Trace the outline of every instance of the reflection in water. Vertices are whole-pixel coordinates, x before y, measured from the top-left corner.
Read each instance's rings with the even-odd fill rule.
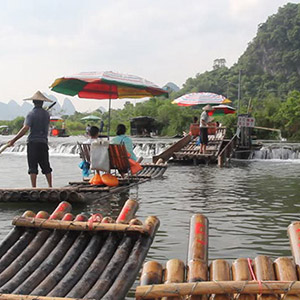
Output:
[[[105,215],[116,217],[127,198],[135,198],[140,202],[137,217],[144,221],[147,216],[156,215],[161,220],[161,225],[149,252],[147,260],[154,259],[165,263],[168,259],[175,258],[186,260],[190,217],[196,213],[201,213],[209,218],[209,260],[223,258],[230,261],[240,257],[248,257],[253,258],[260,254],[268,255],[272,258],[291,255],[286,231],[288,226],[291,222],[299,219],[300,193],[299,185],[300,171],[300,164],[296,161],[279,161],[270,160],[264,161],[244,162],[233,167],[220,169],[216,166],[182,166],[170,164],[162,180],[154,180],[142,184],[121,195],[113,195],[109,198],[96,200],[86,205],[73,205],[74,212],[99,212]],[[0,186],[5,187],[20,187],[29,185],[29,181],[25,157],[12,154],[5,154],[0,157],[2,168]],[[80,181],[80,171],[78,167],[79,158],[71,157],[51,157],[51,161],[54,171],[54,186],[64,186],[70,181]],[[14,216],[23,213],[26,209],[51,211],[55,208],[53,204],[10,203],[0,203],[0,212],[1,240],[11,228],[11,221]],[[46,186],[45,179],[40,175],[38,179],[38,186]]]

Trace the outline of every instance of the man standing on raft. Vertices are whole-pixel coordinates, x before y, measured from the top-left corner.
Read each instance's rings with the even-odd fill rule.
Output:
[[[43,174],[45,174],[49,187],[52,187],[52,170],[50,166],[49,160],[48,145],[48,134],[50,119],[49,113],[42,107],[44,102],[54,102],[47,98],[38,90],[32,97],[24,100],[33,100],[34,107],[28,114],[25,119],[23,126],[14,138],[8,142],[8,146],[13,146],[16,141],[26,134],[30,128],[30,132],[27,139],[27,159],[29,168],[28,172],[30,176],[32,187],[36,187],[37,176],[38,172],[38,165],[40,166]]]
[[[209,119],[208,112],[212,110],[212,106],[208,104],[209,105],[207,105],[203,107],[203,111],[200,118],[200,153],[206,154],[206,149],[208,142],[208,123]]]

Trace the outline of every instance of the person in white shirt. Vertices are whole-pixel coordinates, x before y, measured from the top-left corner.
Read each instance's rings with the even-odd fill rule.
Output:
[[[212,106],[211,105],[207,105],[203,107],[203,111],[200,117],[200,153],[206,154],[206,149],[208,142],[208,123],[209,119],[208,112],[212,110]]]

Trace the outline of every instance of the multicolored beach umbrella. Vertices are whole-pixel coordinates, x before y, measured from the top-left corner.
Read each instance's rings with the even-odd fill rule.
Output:
[[[61,117],[55,116],[50,116],[50,122],[57,122],[64,121]]]
[[[134,98],[139,98],[163,95],[168,93],[167,92],[153,83],[147,80],[137,76],[126,74],[118,73],[110,71],[105,72],[84,72],[70,76],[59,78],[54,81],[50,88],[53,91],[67,95],[74,96],[78,96],[79,98],[98,99],[111,99]]]
[[[208,112],[208,115],[211,116],[215,115],[219,115],[234,114],[236,111],[236,109],[232,107],[227,105],[221,104],[222,105],[213,106],[213,110]]]
[[[109,119],[108,134],[109,136],[110,124],[110,117],[111,101],[112,99],[137,98],[142,98],[154,96],[167,95],[167,91],[161,88],[152,82],[137,76],[109,71],[103,72],[82,72],[77,74],[56,79],[50,87],[52,91],[71,96],[78,96],[79,98],[96,99],[109,99]]]
[[[186,94],[176,99],[171,103],[176,104],[179,106],[186,106],[205,105],[210,104],[212,105],[216,104],[215,105],[227,103],[231,103],[231,100],[228,99],[222,95],[215,94],[215,93],[204,92],[201,92],[197,93],[192,93]]]
[[[101,118],[97,116],[93,115],[88,115],[88,116],[81,118],[81,120],[86,121],[96,121],[101,120]]]

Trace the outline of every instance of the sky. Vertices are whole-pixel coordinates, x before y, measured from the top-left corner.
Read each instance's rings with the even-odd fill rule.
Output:
[[[53,94],[61,102],[66,96],[50,91],[49,86],[57,78],[85,71],[113,71],[137,75],[153,82],[161,87],[171,81],[181,88],[187,79],[199,73],[212,70],[213,61],[218,58],[225,58],[228,68],[234,64],[246,49],[248,44],[255,37],[259,23],[263,23],[281,7],[289,2],[296,3],[300,1],[268,0],[109,0],[0,0],[1,5],[0,16],[0,102],[8,102],[13,99],[20,104],[24,98],[31,96],[38,90],[48,94]],[[68,97],[73,103],[78,111],[91,111],[101,106],[108,108],[108,100],[90,100]],[[111,107],[120,109],[126,100],[115,100]]]

